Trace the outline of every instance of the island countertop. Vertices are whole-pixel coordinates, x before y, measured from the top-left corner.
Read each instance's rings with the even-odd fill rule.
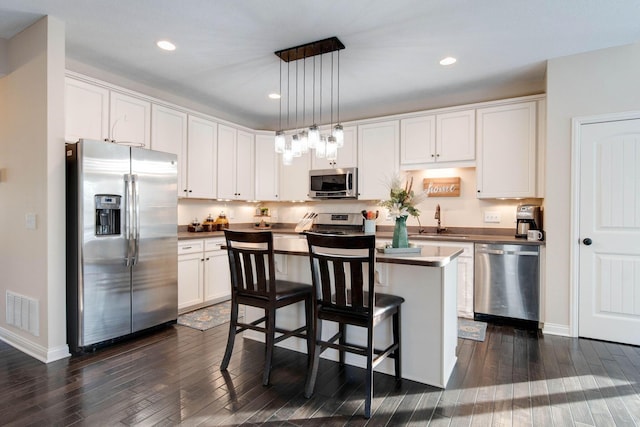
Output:
[[[432,246],[425,246],[420,248],[420,253],[402,253],[396,254],[380,253],[376,253],[376,262],[383,263],[400,264],[433,267],[442,267],[448,264],[454,259],[463,253],[463,248]],[[274,238],[274,252],[278,254],[308,256],[308,246],[305,238],[301,237],[299,238]]]

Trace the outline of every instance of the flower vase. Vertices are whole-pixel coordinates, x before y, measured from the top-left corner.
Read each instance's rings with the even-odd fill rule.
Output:
[[[408,248],[409,246],[407,229],[406,224],[407,216],[401,216],[396,219],[394,229],[392,241],[392,248]]]

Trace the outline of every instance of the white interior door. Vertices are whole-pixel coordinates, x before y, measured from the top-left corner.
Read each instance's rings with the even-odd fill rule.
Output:
[[[631,344],[640,346],[640,119],[584,124],[581,128],[580,155],[579,212],[579,336]]]

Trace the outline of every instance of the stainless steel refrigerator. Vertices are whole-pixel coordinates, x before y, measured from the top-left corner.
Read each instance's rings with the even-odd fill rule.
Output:
[[[175,321],[177,317],[177,157],[171,154],[99,141],[81,140],[76,143],[66,145],[67,191],[67,324],[68,343],[72,352],[79,352],[158,325]]]

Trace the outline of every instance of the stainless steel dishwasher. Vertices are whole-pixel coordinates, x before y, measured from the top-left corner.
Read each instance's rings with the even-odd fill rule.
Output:
[[[475,318],[499,316],[507,318],[538,322],[539,318],[540,295],[539,284],[539,246],[533,245],[507,244],[481,244],[475,243],[474,306]]]

